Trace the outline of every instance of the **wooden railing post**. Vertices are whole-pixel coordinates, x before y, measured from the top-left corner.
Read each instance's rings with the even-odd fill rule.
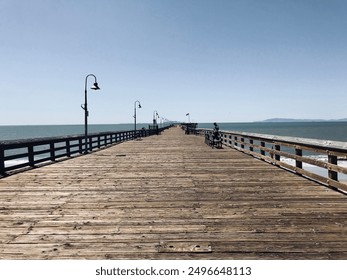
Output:
[[[328,169],[328,175],[330,179],[337,181],[338,179],[338,173],[335,171],[331,171],[333,170]],[[337,165],[338,162],[337,157],[337,156],[332,155],[328,155],[328,162],[331,164]]]
[[[241,148],[244,149],[244,139],[245,138],[241,137]]]
[[[54,142],[51,142],[50,145],[50,159],[51,161],[55,161],[55,147]]]
[[[83,147],[83,139],[81,138],[79,138],[78,142],[79,140],[79,153],[82,154],[84,150]]]
[[[296,167],[302,169],[303,166],[302,161],[296,159]],[[295,149],[295,155],[300,156],[302,156],[302,149]]]
[[[252,145],[254,144],[254,143],[253,139],[251,139],[249,140],[250,144],[249,149],[252,153],[254,150],[254,149]]]
[[[260,142],[261,146],[261,147],[265,147],[265,142],[263,141]],[[265,156],[263,155],[265,155],[265,151],[261,149],[260,148],[261,155]]]
[[[66,155],[69,157],[71,157],[70,145],[70,141],[68,140],[66,140],[65,144],[66,142]]]
[[[29,144],[27,148],[28,148],[28,158],[29,166],[33,167],[34,165],[34,148],[32,144]]]
[[[275,160],[280,161],[280,155],[275,152]],[[280,151],[281,147],[280,145],[275,145],[275,151]]]
[[[4,174],[5,172],[5,156],[4,149],[2,145],[0,145],[0,174]]]

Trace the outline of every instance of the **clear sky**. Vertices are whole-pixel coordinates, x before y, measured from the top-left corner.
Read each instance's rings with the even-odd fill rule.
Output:
[[[198,122],[247,122],[276,117],[291,118],[347,118],[347,0],[341,0],[73,0],[0,0],[0,125],[27,124],[83,124],[84,82],[87,75],[91,73],[96,74],[101,91],[88,90],[89,123],[133,123],[134,102],[138,99],[143,107],[137,111],[138,122],[151,122],[154,110],[167,119],[181,121],[187,120],[186,113],[190,112],[190,120]],[[88,88],[92,85],[94,79],[88,79]]]

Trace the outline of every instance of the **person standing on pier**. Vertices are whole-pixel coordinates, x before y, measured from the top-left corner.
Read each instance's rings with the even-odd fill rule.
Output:
[[[219,140],[219,127],[217,123],[215,122],[212,124],[214,125],[213,134],[213,139],[218,140]]]

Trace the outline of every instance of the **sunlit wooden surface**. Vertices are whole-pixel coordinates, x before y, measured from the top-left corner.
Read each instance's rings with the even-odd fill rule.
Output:
[[[138,141],[130,141],[89,154],[0,179],[0,259],[347,259],[347,201],[345,195],[229,148],[212,149],[205,144],[202,137],[187,135],[179,128],[171,128],[159,136],[151,136]]]

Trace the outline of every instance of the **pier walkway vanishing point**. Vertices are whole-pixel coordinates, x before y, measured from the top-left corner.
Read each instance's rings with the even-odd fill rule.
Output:
[[[345,195],[230,148],[212,149],[204,143],[203,137],[185,134],[178,126],[164,131],[161,135],[144,138],[140,141],[129,141],[85,155],[6,177],[0,180],[0,259],[347,259],[347,207]]]

